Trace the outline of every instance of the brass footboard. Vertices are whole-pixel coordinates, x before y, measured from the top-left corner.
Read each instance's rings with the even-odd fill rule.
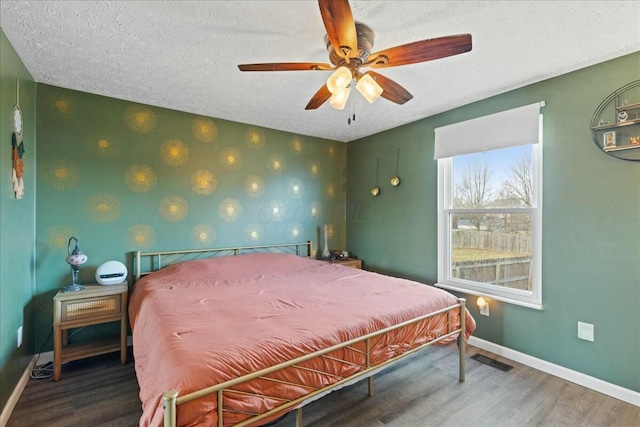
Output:
[[[224,426],[225,412],[233,412],[224,408],[224,401],[225,393],[250,394],[246,392],[232,389],[235,386],[256,379],[271,381],[283,382],[266,376],[284,369],[294,367],[301,369],[310,369],[299,365],[314,358],[322,358],[335,359],[330,353],[343,349],[364,353],[353,347],[359,344],[365,347],[366,366],[357,372],[323,388],[315,389],[306,394],[295,399],[275,398],[283,402],[267,412],[256,414],[247,414],[251,417],[234,425],[237,427],[250,425],[273,415],[297,408],[296,425],[302,427],[302,417],[301,406],[311,399],[346,384],[361,378],[369,377],[369,396],[373,393],[372,375],[384,367],[420,350],[425,347],[439,342],[458,334],[459,360],[459,381],[463,382],[465,378],[465,350],[466,318],[465,299],[460,298],[458,304],[347,341],[243,376],[181,396],[174,390],[166,391],[163,396],[164,422],[164,427],[176,427],[177,411],[177,406],[205,396],[217,394],[218,427]],[[372,359],[372,350],[376,343],[376,339],[390,332],[405,328],[415,328],[417,336],[423,331],[419,324],[425,320],[445,313],[447,317],[447,333],[437,337],[388,360],[377,364]],[[460,327],[452,329],[452,320],[458,310],[460,314]],[[258,396],[272,398],[274,396]]]

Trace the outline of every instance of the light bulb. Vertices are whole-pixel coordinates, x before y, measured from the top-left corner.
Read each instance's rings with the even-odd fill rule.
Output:
[[[477,304],[479,309],[483,309],[487,305],[486,300],[482,297],[478,297],[477,300]]]
[[[350,69],[341,65],[327,80],[326,85],[329,91],[334,94],[343,90],[349,85],[352,79],[352,74]]]
[[[356,88],[369,103],[372,103],[376,101],[383,92],[382,88],[370,75],[366,74],[361,77],[356,86]]]
[[[351,89],[348,87],[341,91],[334,93],[330,98],[330,106],[338,110],[342,110],[346,104]]]

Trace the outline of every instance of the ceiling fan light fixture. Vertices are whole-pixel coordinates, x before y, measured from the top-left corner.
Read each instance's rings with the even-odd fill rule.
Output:
[[[379,98],[383,91],[382,87],[369,75],[365,73],[360,79],[356,85],[356,88],[369,103],[372,104]]]
[[[351,90],[350,86],[340,91],[333,93],[330,98],[330,106],[335,109],[339,110],[343,110],[345,106],[349,96]]]
[[[328,78],[326,83],[327,87],[332,94],[335,94],[345,89],[350,83],[352,79],[352,73],[350,69],[346,67],[341,66]]]

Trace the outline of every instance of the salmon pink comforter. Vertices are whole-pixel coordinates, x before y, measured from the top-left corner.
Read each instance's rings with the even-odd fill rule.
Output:
[[[175,388],[181,395],[289,360],[457,303],[457,299],[446,291],[414,282],[291,255],[268,253],[249,254],[190,261],[173,265],[144,277],[134,285],[130,296],[129,316],[133,334],[133,348],[143,410],[140,426],[160,426],[163,420],[162,393]],[[378,364],[438,336],[446,333],[446,315],[440,315],[423,322],[425,327],[418,338],[412,330],[386,334],[376,345],[372,365]],[[363,355],[342,349],[336,356],[354,359],[350,364],[321,360],[310,361],[308,365],[322,370],[326,375],[291,368],[274,376],[285,380],[302,381],[315,388],[329,385],[360,370]],[[178,426],[211,426],[217,424],[216,395],[178,406]],[[309,392],[309,388],[285,385],[261,380],[255,380],[237,388],[246,391],[261,391],[268,395],[293,399]],[[263,412],[271,408],[276,400],[233,395],[224,406],[241,411]],[[225,416],[225,425],[238,422],[246,417],[240,414]],[[467,338],[475,329],[474,319],[467,312]],[[459,327],[460,317],[453,317],[453,328]]]

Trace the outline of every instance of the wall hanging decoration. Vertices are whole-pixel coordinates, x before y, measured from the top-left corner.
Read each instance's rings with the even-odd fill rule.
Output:
[[[399,157],[399,153],[400,151],[398,147],[397,151],[397,155],[396,170],[395,176],[391,178],[390,182],[392,186],[397,187],[400,183],[401,182],[399,177],[398,175]]]
[[[591,130],[592,138],[597,147],[610,156],[629,161],[640,161],[640,80],[636,80],[622,87],[611,94],[598,106],[591,120]]]
[[[13,109],[13,122],[12,145],[12,156],[13,160],[12,177],[13,192],[16,199],[22,199],[24,192],[24,182],[23,180],[24,164],[23,156],[25,151],[22,137],[23,131],[23,119],[19,103],[19,79],[16,82],[16,103]]]
[[[378,181],[379,163],[379,158],[377,159],[376,170],[376,185],[371,189],[371,193],[374,197],[380,194],[380,189],[378,185]]]

